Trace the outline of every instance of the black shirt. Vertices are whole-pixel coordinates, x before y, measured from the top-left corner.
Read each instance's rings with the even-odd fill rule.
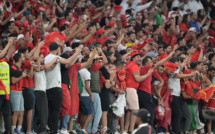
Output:
[[[24,71],[14,70],[10,65],[10,77],[16,77],[16,78],[21,76],[23,72]]]
[[[65,64],[61,64],[61,73],[62,83],[67,85],[69,88],[69,69],[65,67],[67,66]],[[67,53],[63,53],[63,55],[62,53],[60,57],[65,58],[63,59],[68,59],[70,57]]]

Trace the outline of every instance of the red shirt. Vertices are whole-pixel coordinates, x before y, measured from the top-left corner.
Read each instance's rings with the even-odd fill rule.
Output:
[[[38,29],[34,28],[33,31],[32,31],[35,43],[35,44],[38,42],[38,38],[39,40],[42,36],[39,31],[36,30]]]
[[[169,55],[163,53],[163,55],[162,53],[159,57],[158,55],[159,61],[167,57]]]
[[[20,80],[20,81],[14,84],[11,83],[10,88],[11,91],[22,92],[23,83],[23,79]],[[23,71],[22,70],[22,68],[19,68],[19,67],[15,65],[11,67],[15,70]]]
[[[167,89],[168,82],[167,84],[167,82],[168,78],[165,72],[165,70],[161,76],[162,80],[163,78],[164,83],[163,88],[162,88],[160,93],[162,98],[165,94]]]
[[[28,72],[30,72],[31,66],[30,61],[29,60],[25,60],[25,64],[23,65],[22,66],[23,70],[28,70]],[[29,88],[29,81],[27,77],[25,78],[23,78],[23,87]]]
[[[144,91],[151,94],[152,93],[151,90],[151,86],[152,76],[153,76],[157,79],[159,79],[161,77],[156,70],[151,74],[151,75],[144,80],[145,81],[140,82],[139,89],[138,87],[139,90]],[[140,74],[141,76],[147,74],[148,72],[152,67],[152,65],[150,66],[146,66],[141,68],[140,70]]]
[[[140,74],[139,67],[139,66],[136,62],[132,61],[131,61],[127,63],[126,66],[126,87],[129,88],[133,88],[138,89],[139,85],[139,82],[136,81],[134,77],[134,75],[139,74]]]
[[[175,35],[169,36],[167,36],[167,34],[164,30],[163,38],[162,38],[165,43],[167,44],[171,44],[172,49],[173,49],[175,44],[176,44],[177,40],[176,36]]]

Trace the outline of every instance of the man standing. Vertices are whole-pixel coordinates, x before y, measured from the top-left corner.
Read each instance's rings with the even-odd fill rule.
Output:
[[[22,129],[22,125],[24,112],[24,102],[22,93],[23,77],[24,79],[27,75],[27,71],[24,71],[22,75],[21,76],[17,78],[15,77],[11,77],[11,84],[10,88],[11,90],[10,99],[13,113],[12,116],[12,123],[11,130],[12,128],[12,133],[22,134],[24,133]],[[15,64],[11,67],[15,70],[23,71],[22,70],[21,66],[24,64],[25,58],[23,54],[19,53],[18,53],[16,54],[15,54],[13,58],[14,58]],[[17,122],[18,120],[18,128],[16,128]]]
[[[133,113],[138,111],[139,109],[139,102],[137,92],[137,90],[139,86],[139,82],[143,81],[144,80],[149,76],[150,76],[153,71],[153,69],[150,69],[146,75],[140,76],[139,66],[141,61],[141,54],[136,51],[133,51],[131,54],[131,61],[126,64],[126,88],[127,96],[126,100],[127,104],[127,109],[128,109],[126,117],[125,130],[131,132],[135,129],[134,128],[136,118],[133,114]]]
[[[154,71],[151,75],[144,80],[145,81],[140,82],[140,85],[137,92],[139,98],[139,102],[140,108],[145,108],[150,112],[151,116],[150,125],[153,125],[154,121],[154,113],[155,105],[154,107],[153,97],[151,93],[151,86],[152,76],[153,76],[157,79],[159,79],[160,83],[159,82],[159,87],[162,87],[163,85],[163,81],[161,77],[160,76],[157,71]],[[152,68],[155,70],[161,65],[165,63],[174,53],[175,52],[171,52],[168,56],[160,61],[156,64],[154,64],[154,68],[153,65],[153,60],[149,57],[148,56],[143,59],[142,62],[143,67],[142,67],[140,71],[140,75],[144,75]],[[158,99],[158,103],[161,104],[162,104],[162,98],[160,94],[160,91],[154,90],[155,94]],[[151,53],[148,55],[152,56],[152,53]]]
[[[62,94],[61,81],[61,77],[60,64],[68,64],[74,61],[76,55],[78,54],[74,54],[74,56],[69,57],[71,58],[65,59],[58,56],[59,54],[60,56],[60,49],[58,44],[56,43],[51,43],[49,47],[50,51],[50,54],[45,57],[45,64],[47,64],[51,62],[57,57],[59,57],[59,60],[57,61],[61,62],[57,64],[53,69],[46,72],[47,83],[46,84],[46,91],[48,100],[49,114],[48,124],[50,128],[51,132],[56,134],[58,129],[58,121],[60,113],[62,102]],[[76,53],[80,53],[81,49],[80,50]]]
[[[4,133],[6,134],[10,133],[11,129],[11,107],[9,98],[10,90],[10,77],[19,77],[23,74],[22,73],[21,71],[17,71],[10,67],[7,63],[2,60],[0,60],[0,92],[0,110],[2,111],[4,119],[5,127],[4,125],[5,131]]]

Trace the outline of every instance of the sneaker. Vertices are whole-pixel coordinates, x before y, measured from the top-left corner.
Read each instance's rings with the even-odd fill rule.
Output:
[[[127,132],[123,132],[120,134],[129,134]]]
[[[69,134],[69,133],[66,129],[62,129],[60,132],[60,134]]]
[[[87,131],[81,130],[80,129],[79,134],[88,134]]]
[[[18,131],[17,127],[16,129],[15,127],[14,130],[13,129],[11,133],[14,134],[19,134]]]
[[[25,134],[25,133],[21,127],[20,131],[18,131],[18,134]]]

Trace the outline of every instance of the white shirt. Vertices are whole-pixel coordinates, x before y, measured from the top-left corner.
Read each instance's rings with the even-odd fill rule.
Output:
[[[171,9],[175,8],[173,7],[178,7],[178,6],[180,2],[178,0],[174,0],[172,4]]]
[[[184,9],[185,11],[189,9],[191,9],[190,2],[189,0],[188,2],[184,4]]]
[[[179,13],[182,17],[184,15],[188,13],[184,10],[183,11],[181,10],[180,9]]]
[[[45,70],[38,72],[34,71],[34,80],[35,86],[34,90],[37,91],[46,91],[46,75]]]
[[[118,52],[120,52],[122,50],[126,50],[127,48],[126,44],[125,46],[121,44],[118,46]]]
[[[198,3],[196,0],[192,0],[190,3],[190,5],[193,5],[191,6],[190,7],[191,11],[197,13],[198,10],[203,9],[205,8],[203,6],[200,0]]]
[[[52,88],[57,87],[61,88],[61,76],[60,67],[60,63],[57,63],[57,64],[54,69],[51,70],[46,72],[47,83],[45,84],[47,84],[46,88],[48,89]],[[51,54],[50,54],[46,56],[45,59],[45,64],[47,64],[53,61],[55,57],[59,57],[59,56]]]
[[[149,2],[143,5],[137,6],[137,4],[141,2],[143,1],[138,0],[134,0],[133,5],[132,3],[132,8],[135,10],[134,15],[134,17],[136,17],[136,13],[147,8],[151,5],[152,2]],[[137,3],[136,4],[136,1],[139,2]]]
[[[173,89],[173,92],[171,94],[175,96],[180,96],[181,91],[180,80],[179,78],[174,78],[174,76],[180,72],[180,67],[178,67],[178,69],[169,77],[168,82],[168,88]]]
[[[91,74],[85,67],[83,70],[82,68],[79,72],[81,77],[81,79],[83,83],[83,93],[82,91],[81,96],[89,96],[89,94],[86,89],[85,86],[85,81],[91,80]]]

